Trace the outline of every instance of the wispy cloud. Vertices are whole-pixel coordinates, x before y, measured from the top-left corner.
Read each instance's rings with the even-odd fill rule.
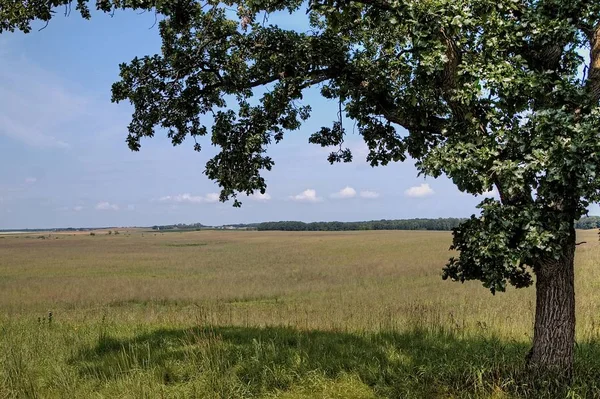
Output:
[[[82,206],[77,206],[71,207],[67,206],[63,206],[56,209],[59,211],[64,212],[74,211],[72,212],[79,212],[83,210],[85,208]],[[100,205],[99,203],[98,205]]]
[[[380,194],[374,191],[366,190],[360,192],[360,197],[367,199],[374,199],[379,198]]]
[[[37,182],[37,178],[33,177],[28,177],[25,179],[25,183],[28,184],[32,184]]]
[[[297,195],[293,196],[290,196],[290,199],[295,201],[302,202],[307,202],[312,203],[321,202],[322,198],[317,196],[316,190],[312,189],[306,189],[301,193]]]
[[[433,189],[426,183],[425,183],[418,186],[415,186],[411,187],[404,192],[407,197],[418,198],[430,196],[434,194],[435,193]]]
[[[159,199],[160,202],[181,203],[199,204],[200,203],[214,203],[219,201],[219,193],[207,193],[209,194],[195,196],[188,193],[184,193],[184,194],[164,196]]]
[[[94,209],[103,211],[108,210],[117,211],[119,210],[119,206],[116,204],[112,204],[108,202],[99,202]]]
[[[357,140],[359,141],[354,142],[349,145],[349,149],[350,149],[353,155],[354,159],[358,160],[362,162],[366,161],[366,159],[369,153],[369,149],[366,143],[362,140]]]
[[[13,138],[31,146],[40,147],[69,148],[64,131],[71,129],[72,122],[84,114],[87,101],[84,97],[74,93],[56,76],[22,58],[18,58],[11,54],[6,55],[7,49],[0,65],[0,134]]]
[[[481,194],[481,196],[486,197],[499,197],[499,193],[495,187],[490,190]]]
[[[204,196],[205,200],[205,202],[211,203],[215,203],[220,201],[219,200],[220,197],[218,193],[209,193]]]
[[[261,194],[263,193],[258,192],[248,196],[249,199],[254,201],[265,202],[271,200],[271,195],[267,193]]]
[[[333,198],[342,199],[352,198],[356,196],[357,194],[356,190],[352,187],[346,186],[346,187],[342,189],[338,192],[331,194],[332,199]]]

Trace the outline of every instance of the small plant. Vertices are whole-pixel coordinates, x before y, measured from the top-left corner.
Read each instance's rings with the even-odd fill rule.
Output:
[[[94,232],[90,232],[90,236],[95,236],[96,234]]]
[[[112,235],[112,231],[110,229],[108,232],[108,235]]]

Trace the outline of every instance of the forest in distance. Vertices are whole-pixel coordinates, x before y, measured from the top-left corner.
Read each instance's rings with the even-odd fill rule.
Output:
[[[266,231],[348,231],[371,230],[417,230],[440,231],[451,231],[467,219],[463,218],[416,218],[412,219],[377,220],[348,222],[332,221],[309,222],[295,221],[275,221],[245,224],[241,223],[216,226],[211,226],[200,223],[183,223],[163,225],[154,225],[149,228],[153,230],[168,231],[187,231],[213,229],[236,229]],[[105,228],[120,228],[116,226],[107,226],[105,227],[73,227],[46,229],[0,229],[0,232],[12,232],[16,231],[27,232],[60,231],[64,232],[73,231],[86,231]],[[575,228],[581,230],[600,229],[600,216],[588,216],[575,221]],[[145,228],[142,226],[132,226],[139,228]]]
[[[236,229],[252,229],[262,231],[346,231],[369,230],[419,230],[442,231],[450,231],[458,226],[467,219],[463,218],[416,218],[414,219],[380,220],[349,222],[332,221],[328,222],[277,221],[273,222],[266,222],[247,224],[232,224],[218,227],[222,227]],[[158,225],[152,226],[152,230],[195,230],[213,228],[199,223],[190,224]],[[582,218],[575,222],[576,229],[587,230],[600,228],[600,216],[591,216]]]

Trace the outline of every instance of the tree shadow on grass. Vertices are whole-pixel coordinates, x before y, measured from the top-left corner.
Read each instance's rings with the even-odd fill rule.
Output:
[[[237,327],[216,327],[212,328],[160,329],[128,339],[116,339],[101,333],[96,346],[82,350],[71,360],[83,376],[104,381],[122,378],[137,372],[152,373],[160,384],[170,385],[202,382],[202,387],[214,397],[247,397],[284,392],[304,385],[309,389],[320,381],[338,381],[349,376],[364,386],[376,397],[402,398],[471,397],[509,397],[563,397],[569,392],[552,389],[552,381],[533,382],[524,371],[524,358],[529,348],[525,343],[503,341],[488,337],[462,337],[446,331],[417,330],[406,332],[370,333],[365,334],[323,331],[306,331],[280,327],[255,328]],[[600,351],[597,345],[592,343],[578,346],[577,378],[571,390],[581,397],[600,397],[600,390],[595,382],[600,374]]]

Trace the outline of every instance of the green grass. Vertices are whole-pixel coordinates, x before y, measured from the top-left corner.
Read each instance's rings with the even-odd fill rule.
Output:
[[[27,397],[54,398],[124,397],[229,398],[445,398],[600,397],[599,290],[600,247],[593,232],[583,232],[577,256],[578,325],[575,381],[560,391],[552,381],[535,381],[524,372],[523,363],[531,341],[534,303],[534,290],[514,290],[493,296],[477,283],[459,284],[441,281],[439,272],[449,254],[450,234],[438,232],[351,232],[339,233],[229,232],[207,231],[167,235],[135,231],[115,235],[52,235],[50,241],[11,235],[0,241],[0,398]],[[49,325],[46,312],[53,310],[53,321]]]

